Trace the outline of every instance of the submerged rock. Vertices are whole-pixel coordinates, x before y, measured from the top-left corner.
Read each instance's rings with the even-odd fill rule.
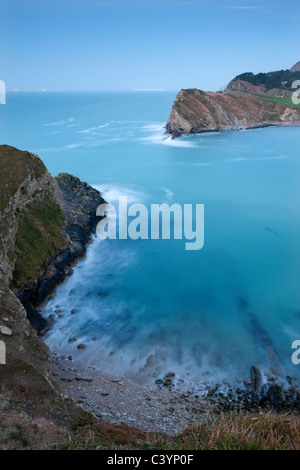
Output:
[[[170,378],[175,377],[175,373],[173,372],[168,372],[167,374],[166,372],[165,378]]]
[[[93,380],[94,379],[80,376],[76,376],[75,379],[78,381],[92,382]]]
[[[169,378],[168,378],[164,380],[163,385],[166,386],[172,386],[173,383],[171,379]]]
[[[263,381],[261,366],[258,364],[256,364],[251,367],[251,385],[253,396],[254,399],[258,399],[260,395],[262,387]]]

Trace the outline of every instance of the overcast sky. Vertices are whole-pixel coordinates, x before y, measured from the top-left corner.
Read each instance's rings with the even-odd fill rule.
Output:
[[[286,2],[275,0],[67,0],[1,0],[0,55],[0,78],[6,82],[8,89],[87,90],[113,90],[160,89],[176,91],[182,88],[194,87],[214,91],[224,87],[236,74],[248,71],[258,72],[289,68],[300,59],[299,45],[300,0]]]

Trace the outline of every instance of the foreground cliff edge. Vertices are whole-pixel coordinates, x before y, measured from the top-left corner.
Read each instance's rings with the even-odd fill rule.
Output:
[[[275,125],[285,125],[289,124],[300,125],[300,105],[293,104],[292,97],[293,90],[292,86],[295,81],[300,79],[299,62],[289,70],[258,74],[246,73],[238,76],[230,82],[225,91],[215,92],[206,92],[196,89],[184,89],[179,92],[173,105],[166,127],[166,133],[176,137],[185,134],[192,134],[223,130],[235,130],[250,129]]]
[[[31,448],[43,448],[50,443],[69,441],[71,435],[89,433],[92,425],[93,432],[101,436],[102,441],[134,442],[137,435],[132,429],[130,435],[121,427],[115,427],[98,420],[60,393],[58,385],[52,376],[50,368],[50,353],[48,347],[39,337],[27,318],[39,329],[45,326],[36,313],[36,307],[47,298],[64,278],[68,269],[74,261],[83,255],[98,219],[95,215],[97,206],[103,201],[100,193],[71,175],[61,174],[53,179],[37,155],[5,145],[0,145],[0,152],[0,342],[6,346],[6,364],[0,364],[0,448],[19,448],[23,446],[21,426],[31,430]]]

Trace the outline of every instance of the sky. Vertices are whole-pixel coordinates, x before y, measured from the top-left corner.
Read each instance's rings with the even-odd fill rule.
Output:
[[[286,2],[277,0],[49,0],[1,0],[0,11],[0,79],[5,81],[8,90],[18,89],[23,90],[73,91],[159,89],[174,91],[192,87],[214,91],[222,89],[237,74],[250,71],[257,73],[289,68],[300,59],[299,45],[300,41],[300,0]]]

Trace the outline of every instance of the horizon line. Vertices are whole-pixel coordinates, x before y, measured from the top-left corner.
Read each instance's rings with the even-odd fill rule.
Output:
[[[62,89],[31,89],[33,90],[27,89],[7,89],[8,94],[9,93],[41,93],[64,92],[168,92],[172,92],[178,90],[176,89],[167,89],[143,88],[133,89],[130,88],[126,89],[95,89],[91,90],[87,89],[78,89],[74,90]]]

